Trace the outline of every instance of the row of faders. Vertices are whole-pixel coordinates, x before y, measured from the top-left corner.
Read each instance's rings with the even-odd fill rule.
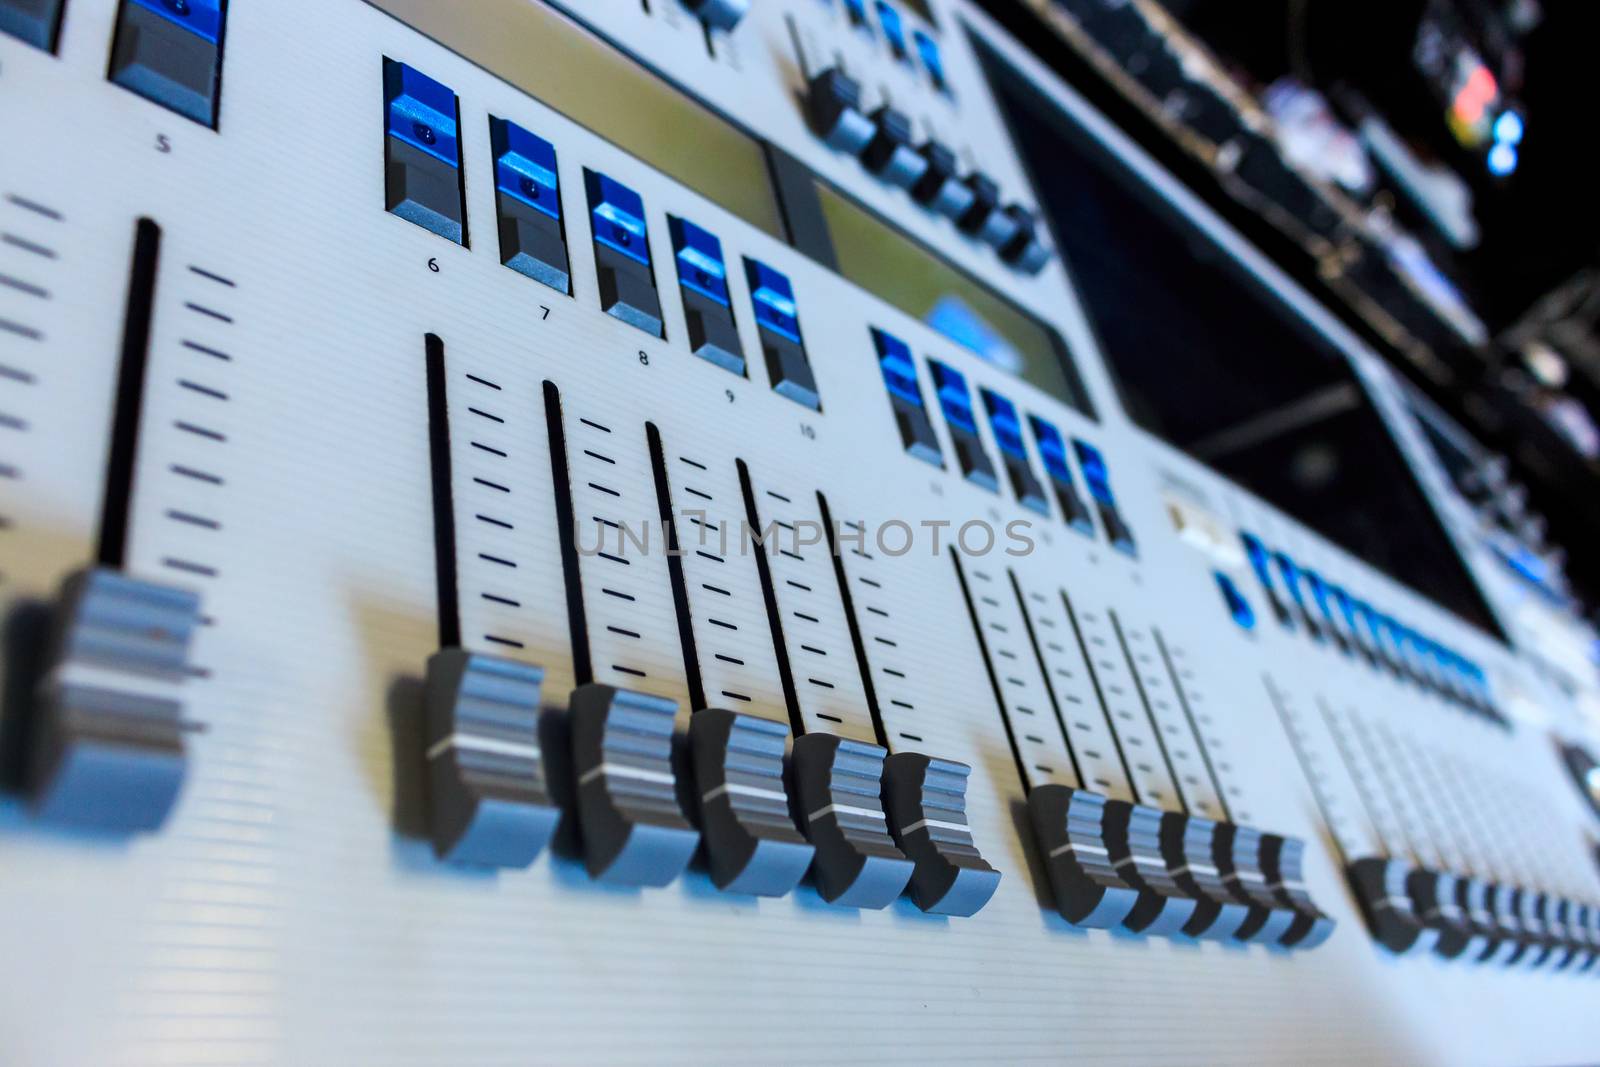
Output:
[[[847,605],[827,552],[765,538],[754,553],[722,547],[718,530],[790,530],[822,520],[820,498],[762,481],[736,460],[669,448],[659,426],[625,426],[545,381],[542,388],[430,336],[426,344],[442,650],[428,664],[426,755],[434,846],[446,862],[508,868],[530,864],[564,823],[574,829],[590,876],[605,883],[662,887],[676,879],[702,848],[713,884],[728,892],[784,896],[809,875],[822,899],[840,906],[883,909],[906,892],[925,912],[968,916],[988,903],[1001,878],[977,850],[965,821],[966,766],[888,747],[847,639]],[[536,627],[524,605],[566,599],[575,687],[566,701],[545,699],[546,678],[525,630],[492,629],[491,617]],[[501,580],[492,588],[478,584],[480,561],[498,562],[505,575],[529,529],[544,527],[561,543],[561,571],[545,594]],[[816,690],[796,695],[788,657],[831,642],[825,664],[798,677]],[[669,542],[653,550],[624,536],[643,514],[659,518]],[[543,408],[544,440],[512,426],[501,414]],[[679,708],[690,706],[686,741],[677,734]]]

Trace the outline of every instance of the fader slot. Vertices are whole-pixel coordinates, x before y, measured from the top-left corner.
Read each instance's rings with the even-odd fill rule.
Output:
[[[691,454],[668,447],[653,423],[647,432],[683,647],[693,711],[689,731],[701,825],[714,882],[724,890],[779,897],[794,888],[811,864],[815,850],[795,826],[783,770],[789,734],[789,713],[757,565],[743,527],[745,496],[735,464],[702,462]]]

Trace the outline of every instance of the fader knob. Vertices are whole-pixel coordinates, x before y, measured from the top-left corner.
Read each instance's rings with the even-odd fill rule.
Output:
[[[874,123],[861,111],[861,85],[835,66],[821,72],[811,79],[807,95],[807,110],[814,131],[831,148],[852,155],[858,155],[865,150],[875,133]]]

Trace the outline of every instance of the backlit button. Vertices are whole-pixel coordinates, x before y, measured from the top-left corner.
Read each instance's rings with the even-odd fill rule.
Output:
[[[555,149],[549,142],[507,121],[491,117],[491,140],[495,163],[497,206],[502,263],[566,295],[571,288]]]
[[[867,169],[886,182],[909,190],[921,179],[928,167],[928,161],[911,147],[912,128],[910,119],[900,111],[886,105],[871,114],[875,132],[861,159]]]
[[[1050,481],[1065,521],[1078,532],[1090,537],[1094,537],[1094,526],[1088,507],[1078,492],[1068,459],[1066,442],[1058,428],[1053,424],[1035,415],[1029,415],[1029,421],[1045,472]]]
[[[937,91],[948,94],[950,90],[946,76],[943,58],[938,42],[928,34],[920,29],[915,29],[912,34],[916,52],[931,83]]]
[[[384,79],[386,114],[386,210],[455,243],[465,244],[467,235],[461,176],[457,97],[450,89],[406,65],[384,59]]]
[[[874,123],[861,111],[861,86],[837,67],[826,69],[811,79],[807,96],[807,109],[814,132],[831,148],[852,155],[860,155],[872,139],[875,131]]]
[[[1131,529],[1122,517],[1111,486],[1108,466],[1102,454],[1097,448],[1075,437],[1072,443],[1090,495],[1096,505],[1103,529],[1113,547],[1130,556],[1137,556],[1137,548]]]
[[[989,491],[998,493],[999,489],[994,465],[984,449],[978,428],[971,395],[964,375],[946,364],[930,359],[929,364],[940,406],[945,418],[962,475],[969,481]]]
[[[696,355],[740,376],[745,374],[745,361],[732,310],[727,284],[726,267],[720,242],[716,236],[688,221],[677,217],[668,217],[691,348]]]
[[[589,206],[602,309],[613,316],[656,338],[664,336],[660,304],[653,272],[642,199],[636,192],[604,174],[585,169],[585,182]]]
[[[215,127],[220,75],[224,11],[223,0],[124,0],[120,9],[109,77],[117,84],[207,127]]]
[[[762,263],[746,258],[745,265],[760,339],[770,382],[774,391],[804,406],[820,411],[820,399],[799,326],[793,289],[787,276]]]
[[[878,17],[879,24],[885,40],[896,58],[903,61],[909,57],[904,27],[900,14],[887,0],[875,0],[875,7]]]
[[[990,419],[990,424],[1014,493],[1022,506],[1048,517],[1050,509],[1042,484],[1034,473],[1023,439],[1020,417],[1014,404],[1006,398],[984,387],[980,392]]]
[[[922,396],[914,359],[908,346],[898,338],[874,328],[872,332],[881,370],[903,446],[908,453],[936,467],[944,466],[939,444]]]

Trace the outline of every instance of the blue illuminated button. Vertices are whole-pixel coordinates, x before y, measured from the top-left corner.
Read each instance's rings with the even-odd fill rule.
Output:
[[[54,53],[64,0],[0,0],[0,34],[9,35],[37,48]]]
[[[1292,626],[1293,621],[1291,612],[1277,590],[1272,568],[1272,554],[1259,537],[1249,532],[1241,532],[1240,537],[1250,563],[1267,596],[1276,616],[1283,625]]]
[[[555,148],[547,141],[508,121],[491,117],[491,142],[495,165],[498,224],[502,263],[565,294],[570,292],[570,277]]]
[[[1231,617],[1235,623],[1245,630],[1253,630],[1256,624],[1256,618],[1253,608],[1230,576],[1220,571],[1215,571],[1215,577]]]
[[[1343,625],[1342,615],[1335,608],[1330,588],[1313,570],[1302,569],[1302,577],[1328,631],[1332,633],[1338,648],[1347,654],[1353,654],[1354,649]]]
[[[940,407],[943,412],[962,474],[967,480],[992,492],[998,492],[998,482],[994,465],[983,448],[969,388],[964,375],[948,365],[931,359],[929,365]]]
[[[457,98],[452,90],[403,63],[384,59],[386,207],[392,213],[460,245],[468,242],[461,170]]]
[[[763,263],[746,257],[745,268],[766,367],[773,390],[793,401],[819,411],[820,400],[799,326],[796,300],[791,283],[787,276]]]
[[[867,25],[867,14],[865,0],[843,0],[843,6],[852,25],[860,27]]]
[[[1078,492],[1068,456],[1066,442],[1059,429],[1053,424],[1035,415],[1029,414],[1029,423],[1045,472],[1053,487],[1065,521],[1078,532],[1090,537],[1094,537],[1094,526],[1088,507]]]
[[[664,337],[661,307],[653,270],[643,202],[638,193],[607,175],[585,168],[585,181],[602,308],[608,314],[652,336]]]
[[[1023,438],[1020,416],[1014,404],[1008,399],[990,389],[982,388],[980,394],[990,418],[990,424],[1013,490],[1022,506],[1047,516],[1051,513],[1043,486],[1033,471]]]
[[[720,241],[716,236],[685,219],[669,215],[669,226],[691,347],[696,355],[741,376],[745,374],[745,361],[732,310],[727,281],[727,271]]]
[[[932,36],[919,28],[912,32],[916,51],[922,65],[935,89],[945,93],[949,92],[942,54],[939,44]]]
[[[1273,551],[1273,560],[1293,603],[1298,617],[1312,637],[1319,642],[1325,641],[1325,636],[1321,626],[1311,612],[1306,602],[1301,569],[1295,561],[1283,551]]]
[[[908,453],[936,467],[944,466],[939,444],[922,396],[913,355],[905,342],[875,327],[872,334],[879,363],[903,446]]]
[[[1344,629],[1355,648],[1359,650],[1370,665],[1376,663],[1376,653],[1372,646],[1370,635],[1361,621],[1355,600],[1341,587],[1329,584],[1328,591],[1332,602],[1343,621]]]
[[[1103,455],[1099,449],[1080,439],[1074,438],[1072,443],[1091,498],[1095,503],[1104,529],[1113,547],[1131,556],[1137,556],[1137,547],[1130,528],[1121,515],[1110,482],[1109,470]]]
[[[119,10],[109,76],[111,81],[200,124],[215,128],[219,93],[225,10],[223,0],[123,0]]]
[[[875,0],[875,6],[881,31],[896,58],[904,60],[908,54],[904,27],[900,14],[887,0]]]

